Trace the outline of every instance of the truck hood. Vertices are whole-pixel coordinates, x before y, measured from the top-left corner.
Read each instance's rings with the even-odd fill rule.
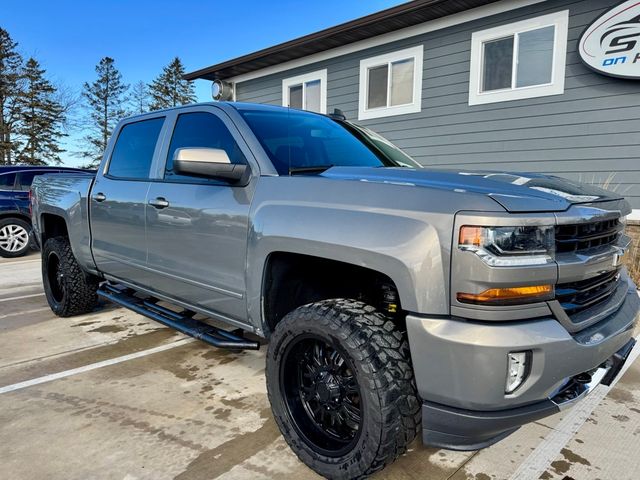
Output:
[[[573,204],[601,202],[622,199],[618,194],[594,186],[575,182],[562,178],[534,173],[430,169],[355,167],[333,167],[320,174],[325,178],[410,186],[453,191],[463,194],[468,193],[483,194],[494,200],[509,212],[534,212],[565,211]]]

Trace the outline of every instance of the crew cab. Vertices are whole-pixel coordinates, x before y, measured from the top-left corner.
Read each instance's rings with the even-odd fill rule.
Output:
[[[634,347],[633,333],[640,302],[635,288],[620,261],[630,242],[624,231],[630,205],[616,193],[542,174],[425,169],[384,138],[335,114],[328,116],[274,106],[221,102],[180,107],[124,119],[116,128],[95,178],[73,174],[38,177],[34,183],[32,209],[36,237],[42,245],[43,279],[48,302],[55,313],[63,317],[92,311],[102,297],[221,348],[256,349],[267,339],[266,381],[274,418],[291,448],[308,467],[329,478],[363,478],[391,463],[420,432],[426,445],[462,450],[480,449],[503,439],[523,425],[570,407],[600,384],[611,384]],[[223,321],[230,329],[217,328],[209,319]]]

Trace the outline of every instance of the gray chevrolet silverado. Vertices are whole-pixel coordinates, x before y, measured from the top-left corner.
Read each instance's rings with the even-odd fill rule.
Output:
[[[330,478],[363,478],[391,463],[421,431],[424,443],[449,449],[477,450],[504,438],[523,425],[572,406],[599,384],[611,384],[634,347],[633,331],[640,301],[620,259],[630,242],[624,231],[629,204],[615,193],[540,174],[431,170],[420,166],[386,139],[337,115],[328,116],[270,106],[235,103],[214,103],[188,106],[127,118],[117,126],[95,178],[71,174],[37,177],[32,190],[33,225],[42,249],[42,272],[46,295],[53,312],[63,317],[92,311],[101,296],[220,348],[258,349],[259,337],[268,339],[266,379],[273,415],[285,439],[299,458],[316,472]]]

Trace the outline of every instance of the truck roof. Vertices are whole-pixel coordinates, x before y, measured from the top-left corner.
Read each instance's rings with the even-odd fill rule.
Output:
[[[212,101],[208,102],[202,102],[184,105],[148,112],[125,117],[121,120],[128,123],[132,120],[138,118],[147,117],[151,114],[154,114],[173,111],[185,108],[189,108],[201,106],[217,106],[225,109],[232,108],[239,111],[246,110],[279,111],[287,110],[290,108],[277,105],[273,105],[254,103],[226,101]],[[317,113],[305,110],[291,109],[293,110],[307,113],[312,115]]]

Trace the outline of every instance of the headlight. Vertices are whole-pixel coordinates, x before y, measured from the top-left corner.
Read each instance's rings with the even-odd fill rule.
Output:
[[[464,226],[460,228],[459,245],[460,249],[474,252],[486,263],[491,266],[507,266],[542,265],[553,261],[555,246],[554,226],[530,226],[496,227]]]

